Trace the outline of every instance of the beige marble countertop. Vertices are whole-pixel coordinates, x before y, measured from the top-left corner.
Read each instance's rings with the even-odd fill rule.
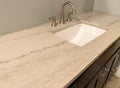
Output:
[[[0,88],[65,88],[67,87],[95,61],[104,51],[120,37],[120,16],[99,12],[93,11],[95,12],[89,12],[84,14],[78,15],[75,16],[75,20],[71,22],[64,25],[58,25],[58,26],[54,28],[50,27],[50,24],[48,23],[41,25],[38,27],[32,28],[28,30],[27,29],[25,30],[6,35],[0,37]],[[72,25],[80,23],[81,22],[99,27],[103,28],[108,31],[93,41],[83,47],[79,47],[68,42],[54,35],[54,32],[61,30]]]

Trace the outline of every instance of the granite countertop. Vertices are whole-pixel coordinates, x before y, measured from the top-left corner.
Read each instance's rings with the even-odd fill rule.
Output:
[[[79,15],[73,16],[76,18],[70,23],[68,23],[64,25],[58,25],[58,26],[54,28],[50,27],[49,23],[44,24],[37,27],[26,30],[21,31],[6,35],[0,37],[0,88],[66,88],[92,64],[104,51],[120,37],[120,16],[105,13],[94,11],[90,12]],[[66,41],[54,35],[54,32],[58,31],[75,24],[82,23],[80,22],[84,23],[102,28],[103,28],[108,31],[93,41],[82,47],[77,46]]]

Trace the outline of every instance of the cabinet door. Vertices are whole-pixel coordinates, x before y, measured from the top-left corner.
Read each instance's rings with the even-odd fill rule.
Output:
[[[103,87],[107,80],[111,67],[114,59],[113,58],[109,60],[106,64],[98,73],[95,78],[91,81],[87,87],[88,88],[103,88]]]
[[[110,70],[108,68],[104,67],[99,73],[99,84],[96,86],[99,86],[95,88],[103,88],[103,87],[105,84],[108,77],[109,72]]]
[[[86,88],[98,88],[98,86],[100,79],[99,81],[99,76],[97,75],[88,85]]]
[[[104,70],[104,67],[97,75],[89,84],[87,87],[88,88],[102,88],[105,83],[108,73]]]
[[[119,67],[120,65],[120,52],[118,52],[119,57],[118,60],[117,67]]]
[[[117,68],[119,65],[120,58],[120,54],[116,53],[118,54],[114,54],[116,55],[112,58],[114,58],[114,62],[112,67],[111,70],[112,74],[116,72]]]
[[[99,75],[100,77],[99,88],[102,88],[104,86],[108,79],[111,68],[114,60],[114,58],[111,58],[106,64],[100,72]]]
[[[107,77],[109,72],[107,70],[106,72],[104,67],[96,76],[88,85],[86,88],[103,88],[103,87],[106,82]]]
[[[120,54],[118,52],[112,57],[113,61],[111,68],[111,70],[109,74],[108,79],[117,71],[117,67],[119,66],[120,60]]]

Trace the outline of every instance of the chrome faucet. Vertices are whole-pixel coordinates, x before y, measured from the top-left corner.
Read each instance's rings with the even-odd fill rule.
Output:
[[[77,13],[76,12],[75,7],[73,3],[70,1],[68,1],[64,3],[62,7],[61,12],[60,23],[63,24],[65,23],[64,11],[64,7],[67,5],[70,5],[72,8],[72,12],[69,12],[67,20],[69,20],[67,21],[71,20],[71,14]]]

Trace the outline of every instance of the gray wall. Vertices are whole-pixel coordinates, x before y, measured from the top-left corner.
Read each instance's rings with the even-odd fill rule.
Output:
[[[110,13],[120,15],[120,0],[95,0],[94,10],[96,10]]]
[[[0,0],[0,34],[4,34],[13,32],[27,28],[33,27],[41,24],[42,23],[46,22],[48,21],[48,17],[55,15],[55,16],[59,17],[60,13],[60,10],[61,6],[65,0]],[[85,12],[83,11],[88,11],[93,9],[94,0],[70,0],[72,1],[76,4],[78,13]]]

